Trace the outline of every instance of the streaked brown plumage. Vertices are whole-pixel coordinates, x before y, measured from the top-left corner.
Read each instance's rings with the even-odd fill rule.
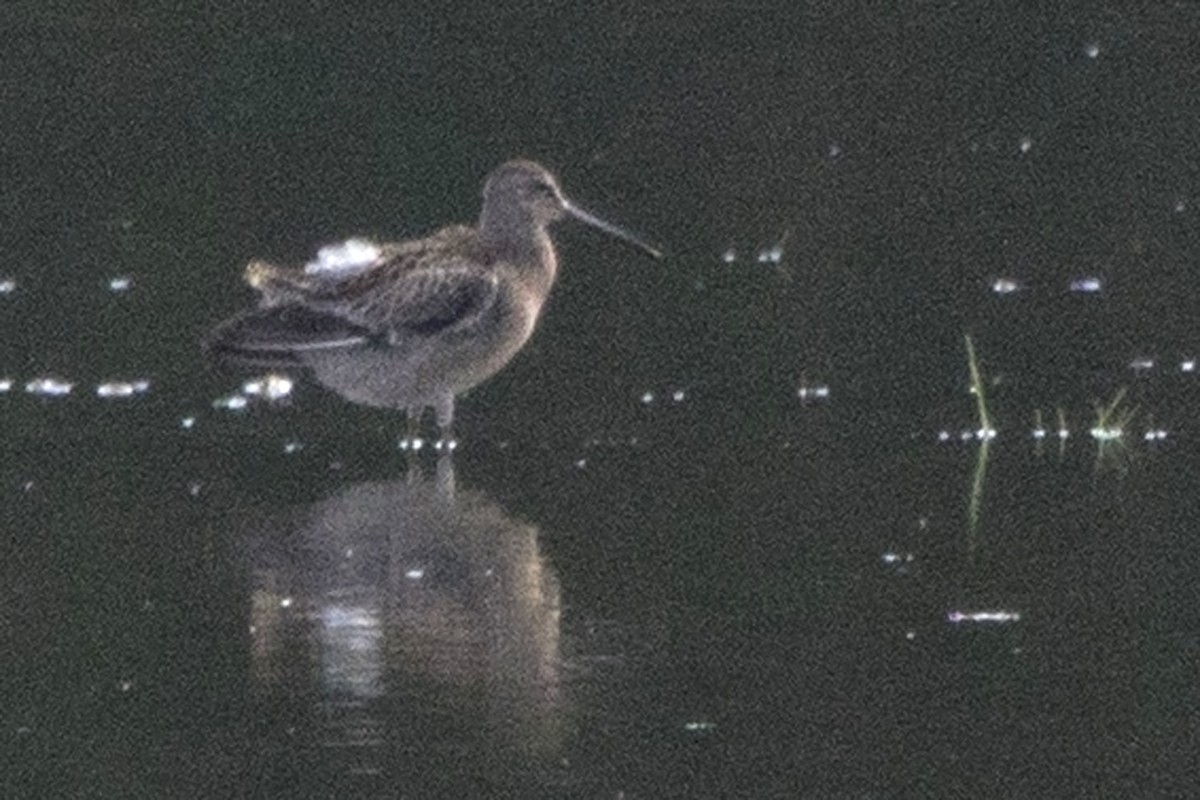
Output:
[[[206,340],[206,349],[221,358],[264,366],[299,366],[308,369],[318,381],[358,404],[407,409],[412,425],[426,406],[434,406],[445,443],[449,443],[455,396],[494,375],[520,350],[532,333],[557,273],[557,258],[546,228],[567,215],[626,240],[657,258],[660,254],[628,233],[585,212],[564,197],[554,177],[540,165],[527,161],[510,161],[495,169],[486,180],[478,226],[448,226],[424,238],[380,245],[368,261],[335,269],[286,269],[256,260],[246,268],[246,281],[261,294],[260,305],[219,325]]]

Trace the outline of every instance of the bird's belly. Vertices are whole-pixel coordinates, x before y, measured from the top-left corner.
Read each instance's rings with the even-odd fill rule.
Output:
[[[353,403],[392,408],[430,406],[442,398],[456,395],[481,383],[500,371],[527,342],[536,324],[537,313],[521,313],[511,309],[498,309],[494,319],[483,320],[471,329],[459,331],[452,330],[425,337],[414,337],[389,346],[377,345],[349,351],[314,352],[305,354],[304,361],[318,381]]]

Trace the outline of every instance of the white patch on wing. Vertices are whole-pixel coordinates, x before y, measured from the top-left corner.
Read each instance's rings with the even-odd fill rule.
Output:
[[[310,275],[336,275],[340,276],[351,275],[364,270],[379,258],[381,250],[375,243],[362,239],[350,239],[340,243],[323,247],[319,249],[315,260],[309,262],[305,265],[304,272]]]

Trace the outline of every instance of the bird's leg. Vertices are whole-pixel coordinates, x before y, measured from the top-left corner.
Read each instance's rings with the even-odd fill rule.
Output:
[[[456,484],[454,463],[449,449],[442,449],[438,456],[436,472],[436,495],[440,501],[452,506],[455,499]]]
[[[421,474],[418,452],[422,444],[420,437],[420,424],[423,408],[419,406],[411,406],[406,409],[406,416],[405,433],[399,444],[401,450],[405,451],[407,468],[406,479],[409,486],[420,482]]]
[[[409,406],[407,411],[405,435],[400,444],[401,449],[412,451],[419,450],[424,443],[420,437],[420,424],[423,408],[419,406]]]
[[[453,435],[453,424],[454,398],[452,394],[443,396],[436,401],[435,406],[436,416],[440,434],[440,438],[436,444],[436,448],[440,451],[449,453],[456,449],[457,443]]]

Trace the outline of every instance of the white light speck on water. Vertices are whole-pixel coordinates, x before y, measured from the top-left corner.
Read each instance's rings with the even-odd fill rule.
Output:
[[[1019,144],[1019,149],[1021,153],[1028,153],[1032,149],[1033,141],[1031,137],[1025,136],[1020,139]]]
[[[781,245],[776,244],[768,248],[765,248],[758,253],[757,258],[757,262],[761,264],[778,264],[782,261],[783,250]]]
[[[1020,621],[1021,617],[1020,612],[1006,611],[1002,610],[966,612],[956,610],[948,613],[947,620],[952,623],[1004,623]]]
[[[148,391],[150,384],[148,380],[142,379],[134,381],[112,381],[103,383],[97,386],[95,390],[97,396],[103,398],[127,398]]]
[[[276,401],[287,397],[292,391],[295,382],[286,376],[272,373],[257,379],[247,381],[243,384],[242,393],[249,396],[259,396],[269,401]]]
[[[0,295],[7,295],[13,293],[17,287],[16,280],[4,278],[6,279],[0,279]]]
[[[241,411],[247,408],[248,404],[248,400],[244,395],[236,394],[223,397],[213,401],[214,408],[235,411]]]
[[[110,279],[108,283],[108,287],[111,292],[118,293],[124,292],[131,288],[132,284],[132,278],[125,276],[118,276]]]
[[[74,389],[74,383],[51,377],[44,377],[29,381],[24,388],[27,393],[50,397],[66,396]]]
[[[800,386],[797,390],[797,395],[799,399],[807,401],[813,399],[828,399],[830,394],[830,390],[828,386],[823,384],[813,386],[805,385]]]
[[[1086,45],[1084,53],[1091,59],[1096,59],[1100,53],[1100,47],[1098,43],[1091,42]]]

